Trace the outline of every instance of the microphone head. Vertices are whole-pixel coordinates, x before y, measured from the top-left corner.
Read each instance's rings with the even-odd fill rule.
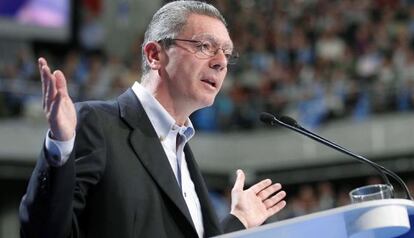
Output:
[[[276,120],[275,121],[276,117],[271,114],[266,112],[261,112],[260,116],[260,120],[264,123],[266,124],[273,125]]]
[[[295,127],[299,127],[299,125],[296,120],[288,116],[282,116],[278,119],[282,122],[291,126]]]

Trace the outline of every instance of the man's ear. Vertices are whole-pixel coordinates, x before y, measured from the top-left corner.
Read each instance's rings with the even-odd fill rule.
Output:
[[[156,70],[160,69],[161,65],[161,64],[160,60],[162,56],[161,55],[162,49],[160,44],[156,42],[152,41],[150,42],[148,42],[144,47],[144,51],[145,57],[149,66],[152,70]]]

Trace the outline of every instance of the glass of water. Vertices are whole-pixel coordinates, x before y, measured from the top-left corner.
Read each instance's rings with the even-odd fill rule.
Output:
[[[374,185],[369,185],[357,188],[353,190],[349,193],[350,197],[352,203],[357,203],[365,201],[384,199],[389,199],[393,197],[393,190],[392,186],[385,184],[372,184]]]

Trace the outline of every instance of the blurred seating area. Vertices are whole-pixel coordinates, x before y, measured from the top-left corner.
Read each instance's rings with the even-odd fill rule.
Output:
[[[325,181],[312,183],[302,184],[290,187],[292,190],[289,197],[287,208],[273,219],[277,220],[281,220],[304,215],[310,214],[315,212],[322,211],[350,204],[351,203],[350,199],[349,192],[358,187],[371,184],[380,184],[384,182],[378,177],[371,176],[359,178],[335,181]],[[414,180],[412,176],[408,176],[405,180],[411,194],[413,194],[414,188]],[[399,191],[393,195],[397,198],[405,198],[405,194],[402,192],[401,188],[394,184],[396,190]]]
[[[255,180],[266,178],[282,183],[288,194],[288,206],[273,221],[295,217],[348,204],[350,190],[366,184],[380,183],[368,166],[356,162],[348,164],[348,158],[334,151],[328,150],[287,130],[281,131],[256,130],[264,126],[258,119],[259,112],[265,111],[280,115],[289,115],[310,130],[319,129],[318,133],[381,164],[402,176],[414,194],[414,161],[412,120],[414,113],[414,0],[206,0],[221,10],[226,19],[236,50],[241,54],[238,63],[230,66],[222,89],[212,106],[195,112],[191,118],[198,131],[207,133],[195,137],[191,143],[210,189],[213,202],[219,215],[227,214],[229,189],[235,169],[242,168]],[[136,30],[135,24],[147,25],[145,21],[132,21],[134,15],[151,15],[148,6],[153,1],[95,1],[79,0],[75,10],[73,36],[68,42],[58,43],[49,40],[26,40],[8,38],[0,34],[0,133],[0,185],[10,192],[0,197],[0,237],[19,237],[17,209],[38,154],[39,146],[45,132],[41,98],[42,91],[37,66],[37,57],[45,57],[52,69],[61,69],[67,78],[71,97],[76,101],[114,98],[141,78],[141,46],[143,33],[120,34]],[[102,4],[100,12],[86,4],[94,2]],[[118,39],[132,39],[133,44],[116,44]],[[141,12],[135,13],[132,2],[138,5]],[[125,48],[126,54],[118,52],[119,48]],[[107,8],[116,10],[108,13]],[[93,15],[96,10],[101,16]]]
[[[40,76],[38,74],[37,61],[37,57],[41,56],[47,59],[52,69],[58,69],[62,70],[68,81],[70,93],[74,101],[80,101],[98,99],[108,99],[116,97],[136,80],[140,78],[140,63],[136,61],[130,63],[115,56],[107,56],[100,51],[91,52],[87,51],[82,51],[73,49],[63,56],[50,54],[48,51],[42,52],[35,56],[29,49],[25,48],[20,50],[13,60],[8,59],[2,62],[0,66],[0,117],[17,117],[26,115],[33,111],[30,107],[36,108],[41,105],[35,105],[40,102],[41,92]]]
[[[273,217],[270,218],[268,222],[278,221],[301,216],[334,208],[351,204],[349,193],[351,190],[363,185],[376,184],[381,184],[382,180],[378,177],[372,176],[343,180],[323,181],[310,183],[294,184],[284,185],[284,190],[286,190],[289,196],[287,198],[287,207]],[[209,192],[217,212],[223,219],[230,209],[230,189],[228,190],[219,192],[215,191]],[[410,191],[412,195],[414,191],[414,178],[411,176],[404,178]],[[393,195],[397,198],[404,198],[405,196],[400,187],[394,187],[399,192]]]
[[[346,0],[342,1],[316,0],[273,1],[269,0],[215,0],[216,4],[224,11],[235,44],[242,56],[238,65],[230,69],[229,79],[213,110],[218,119],[217,128],[254,128],[257,124],[256,116],[259,111],[267,111],[279,114],[288,114],[297,118],[300,122],[308,127],[313,128],[334,119],[348,117],[358,120],[363,120],[373,114],[413,110],[414,55],[413,51],[414,21],[414,8],[411,1],[385,0],[366,1]],[[201,125],[213,125],[213,121]]]
[[[262,110],[281,115],[290,115],[309,128],[316,128],[335,119],[348,118],[360,121],[377,114],[410,111],[414,110],[414,2],[407,0],[369,0],[365,1],[349,0],[338,1],[320,0],[216,0],[210,1],[220,9],[226,18],[236,49],[241,56],[237,65],[231,66],[222,90],[212,107],[198,111],[191,117],[199,131],[220,132],[243,129],[248,130],[262,126],[256,117]],[[102,50],[91,52],[79,48],[67,50],[63,55],[57,55],[44,49],[35,51],[29,47],[18,48],[14,58],[0,59],[0,118],[25,116],[40,100],[41,90],[36,62],[38,55],[47,57],[52,67],[62,69],[69,81],[72,96],[75,101],[113,98],[140,77],[140,42],[142,37],[138,37],[129,56],[124,58],[107,54]]]

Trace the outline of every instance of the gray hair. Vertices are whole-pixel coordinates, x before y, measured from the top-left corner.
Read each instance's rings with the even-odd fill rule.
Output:
[[[220,12],[212,5],[204,2],[196,1],[178,0],[180,1],[174,1],[166,4],[155,13],[146,30],[142,47],[142,71],[144,76],[149,72],[150,68],[146,61],[146,57],[144,51],[144,46],[151,41],[158,41],[167,38],[175,38],[180,33],[187,22],[188,17],[192,14],[204,15],[218,19],[226,26],[226,21]]]

